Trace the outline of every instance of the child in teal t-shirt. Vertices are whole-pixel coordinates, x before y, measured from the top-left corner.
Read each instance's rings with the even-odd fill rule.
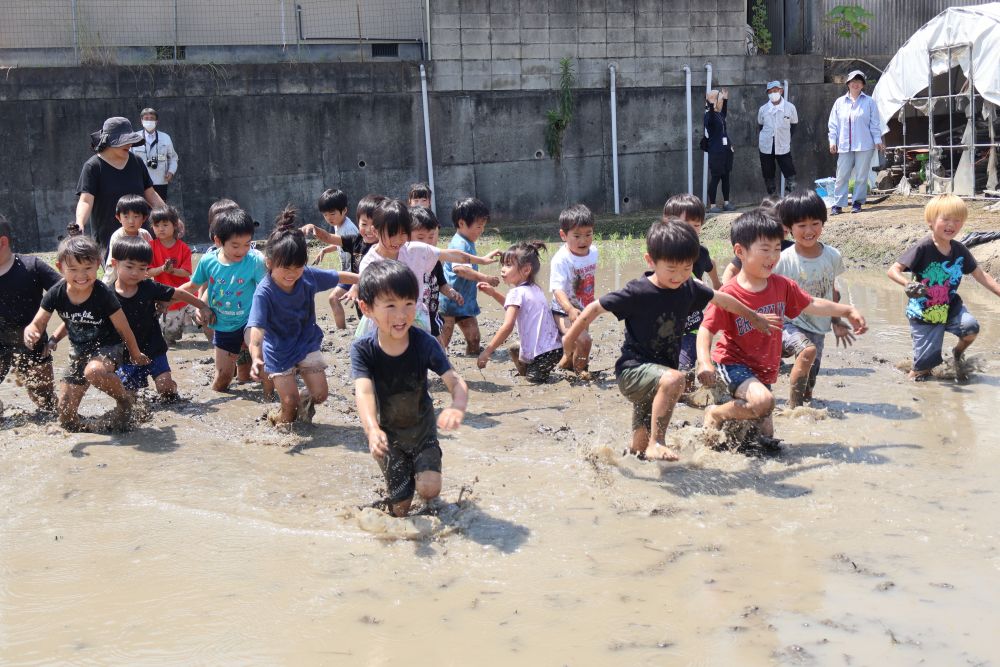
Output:
[[[213,344],[215,348],[216,372],[212,387],[215,391],[225,391],[229,386],[236,371],[236,359],[245,345],[244,336],[255,289],[267,274],[265,259],[261,253],[252,248],[251,244],[255,223],[244,210],[236,209],[222,213],[216,220],[211,231],[218,252],[205,254],[199,262],[190,281],[180,288],[196,294],[203,285],[208,285],[205,300],[215,316]],[[264,395],[271,395],[273,384],[268,380],[264,380]]]

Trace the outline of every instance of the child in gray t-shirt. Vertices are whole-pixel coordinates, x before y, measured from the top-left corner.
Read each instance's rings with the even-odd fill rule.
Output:
[[[827,209],[821,198],[813,191],[797,190],[781,201],[777,208],[783,225],[792,235],[795,244],[783,251],[774,272],[792,279],[806,292],[814,297],[839,302],[841,298],[836,286],[836,278],[845,271],[840,251],[819,241],[827,216]],[[782,357],[796,357],[791,373],[791,387],[788,406],[795,407],[811,399],[823,354],[825,335],[832,329],[839,344],[849,345],[855,340],[851,327],[837,318],[800,314],[795,319],[785,319],[782,335]]]

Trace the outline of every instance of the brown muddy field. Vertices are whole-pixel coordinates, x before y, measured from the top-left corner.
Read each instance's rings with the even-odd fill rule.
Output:
[[[983,665],[999,663],[997,594],[1000,589],[1000,437],[995,416],[1000,375],[1000,301],[967,279],[961,293],[984,330],[970,351],[979,369],[967,385],[945,378],[913,385],[896,366],[910,356],[903,293],[874,271],[853,270],[842,281],[842,292],[867,315],[872,330],[847,351],[828,348],[812,409],[780,410],[788,389],[786,374],[777,384],[779,454],[754,456],[710,446],[697,408],[679,407],[671,431],[684,452],[677,465],[625,458],[631,409],[615,386],[612,367],[622,338],[622,327],[609,315],[594,324],[596,380],[587,384],[559,376],[544,386],[527,386],[500,353],[482,373],[454,341],[451,358],[473,392],[463,429],[442,439],[446,503],[437,515],[397,521],[365,507],[378,500],[382,480],[357,421],[348,373],[349,336],[324,319],[331,397],[311,425],[280,435],[261,418],[269,408],[251,384],[220,395],[209,390],[211,349],[199,334],[189,333],[170,357],[185,401],[151,407],[150,418],[128,434],[68,434],[36,416],[13,381],[0,386],[5,409],[0,447],[0,662],[7,664],[444,664],[664,665]],[[601,293],[640,274],[636,242],[602,241]],[[830,224],[830,238],[860,236],[846,224],[877,229],[874,211]],[[499,306],[482,298],[484,337],[499,325]],[[95,416],[113,407],[109,400],[88,393],[84,413]],[[432,391],[439,407],[448,397],[438,381]]]

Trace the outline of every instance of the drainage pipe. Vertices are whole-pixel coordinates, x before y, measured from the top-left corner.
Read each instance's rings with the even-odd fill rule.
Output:
[[[707,206],[708,198],[708,153],[705,151],[703,159],[703,189],[702,200]],[[712,67],[711,63],[705,63],[706,75],[706,98],[708,93],[712,88]],[[702,131],[704,135],[704,126]]]
[[[425,149],[427,165],[428,179],[428,185],[431,192],[431,211],[436,213],[436,193],[434,181],[432,150],[429,120],[429,111],[427,82],[425,66],[421,63],[419,67],[421,82],[421,88],[424,126]]]
[[[785,192],[786,188],[786,181],[785,177],[783,173],[781,173],[779,196],[784,197]],[[783,80],[784,96],[786,102],[790,102],[789,91],[789,83],[787,79]]]
[[[615,215],[620,215],[619,171],[618,164],[616,91],[616,65],[609,65],[610,77],[610,102],[612,145],[613,184],[614,196],[614,209]]]
[[[431,26],[431,10],[430,6],[431,0],[426,0],[425,5],[425,16],[427,39],[427,60],[429,61],[433,60],[432,53]]]
[[[687,153],[687,193],[693,193],[693,132],[692,109],[692,78],[690,66],[686,65],[681,68],[685,75],[686,103],[686,127],[687,131],[686,135]]]

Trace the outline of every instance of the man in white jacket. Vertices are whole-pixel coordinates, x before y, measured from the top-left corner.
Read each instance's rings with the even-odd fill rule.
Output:
[[[768,195],[776,194],[776,163],[786,181],[786,191],[783,195],[795,189],[795,168],[791,153],[791,137],[798,120],[797,111],[794,105],[783,97],[783,87],[779,81],[775,80],[767,83],[767,92],[769,99],[758,111],[757,122],[760,130],[759,137],[759,148],[761,169]]]
[[[158,121],[158,112],[152,108],[144,108],[141,113],[141,119],[144,132],[145,144],[132,147],[132,152],[138,156],[146,165],[153,183],[153,187],[163,200],[167,201],[168,186],[176,174],[178,163],[178,156],[174,149],[170,136],[157,129]]]

